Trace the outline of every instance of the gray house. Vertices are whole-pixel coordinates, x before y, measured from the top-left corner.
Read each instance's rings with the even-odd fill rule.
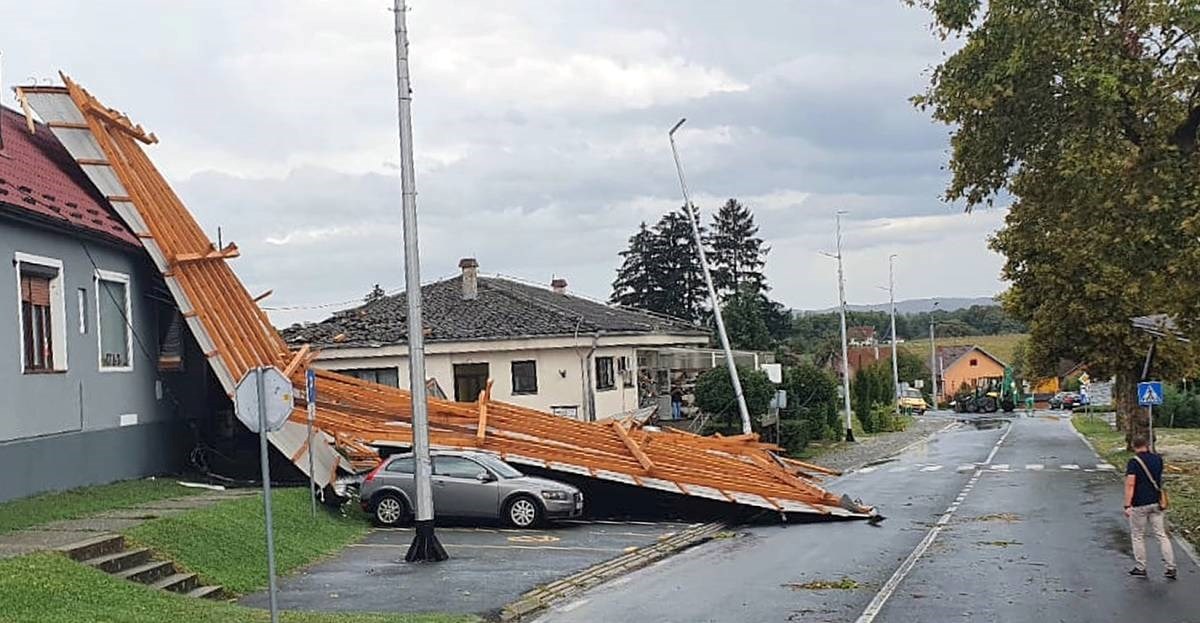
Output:
[[[51,490],[168,472],[177,469],[188,448],[189,432],[186,422],[204,421],[209,382],[205,365],[180,322],[176,308],[138,242],[47,127],[36,123],[31,134],[24,115],[0,107],[0,256],[6,260],[0,271],[0,313],[10,313],[8,322],[0,322],[0,485],[0,500]]]

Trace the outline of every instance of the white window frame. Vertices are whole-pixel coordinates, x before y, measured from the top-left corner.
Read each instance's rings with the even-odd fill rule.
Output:
[[[68,370],[66,320],[64,286],[65,274],[62,261],[58,259],[21,252],[14,252],[14,261],[17,294],[16,299],[17,324],[20,338],[18,352],[19,367],[25,374],[24,327],[22,308],[20,277],[22,264],[28,264],[55,270],[57,275],[50,281],[52,354],[54,361],[54,368],[48,372],[64,372]]]
[[[94,275],[93,283],[95,294],[95,322],[97,345],[97,354],[98,368],[100,372],[131,372],[133,368],[134,357],[130,278],[128,274],[112,271],[97,269]],[[126,335],[128,362],[127,366],[105,366],[104,357],[102,342],[103,327],[100,316],[101,312],[100,298],[101,294],[100,281],[116,282],[125,284],[125,312],[124,317],[127,327]]]

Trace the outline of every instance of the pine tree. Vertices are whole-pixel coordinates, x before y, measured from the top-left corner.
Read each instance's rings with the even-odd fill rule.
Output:
[[[654,310],[678,318],[699,323],[708,317],[704,279],[692,231],[692,227],[685,208],[663,215],[653,229],[660,246],[657,269],[661,287],[661,297]],[[705,232],[701,227],[701,240]]]
[[[719,210],[714,218],[714,229],[707,242],[712,248],[710,259],[713,271],[714,286],[722,298],[728,298],[736,293],[748,291],[754,294],[764,294],[769,289],[762,271],[765,264],[765,257],[769,250],[762,239],[757,237],[758,229],[750,210],[732,197]]]
[[[609,301],[614,304],[653,311],[652,301],[656,295],[657,284],[652,273],[654,269],[655,235],[643,220],[635,234],[628,239],[628,247],[618,254],[623,258],[622,264],[617,270],[617,275],[612,284],[613,291]]]

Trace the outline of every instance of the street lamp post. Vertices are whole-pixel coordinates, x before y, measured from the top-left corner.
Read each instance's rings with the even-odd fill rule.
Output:
[[[851,442],[855,441],[852,426],[852,417],[850,399],[850,391],[847,330],[846,313],[847,313],[845,296],[843,262],[841,228],[840,224],[841,216],[847,212],[839,210],[835,213],[837,255],[823,254],[837,260],[838,274],[840,321],[842,365],[843,402],[845,411],[846,441]]]
[[[752,434],[752,427],[747,405],[727,334],[719,302],[712,279],[700,233],[694,206],[691,202],[683,170],[674,139],[674,135],[687,119],[681,119],[669,132],[669,140],[679,179],[685,204],[684,208],[689,218],[699,259],[712,307],[715,322],[733,386],[742,424],[743,434]]]
[[[937,363],[935,337],[935,314],[940,302],[934,301],[930,314],[930,332],[931,354],[931,362],[930,366],[931,374],[931,398],[933,403],[932,408],[936,411],[938,407],[938,389],[937,378],[938,374]]]
[[[413,451],[415,466],[416,504],[413,540],[404,559],[409,562],[447,560],[448,554],[435,535],[432,489],[432,465],[430,452],[423,338],[422,306],[417,229],[411,115],[411,91],[409,77],[405,0],[395,0],[394,7],[398,86],[399,132],[401,152],[402,209],[405,262],[405,278],[412,420]]]
[[[898,372],[896,322],[896,317],[894,267],[895,260],[897,257],[896,253],[889,256],[889,289],[890,311],[891,339],[891,352],[893,379],[893,385],[895,397],[895,408],[898,416],[900,413],[900,407],[901,395],[900,382]]]

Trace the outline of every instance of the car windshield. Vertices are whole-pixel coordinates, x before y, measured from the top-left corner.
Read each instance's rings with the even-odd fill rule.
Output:
[[[524,474],[505,462],[491,455],[479,455],[472,457],[484,465],[502,479],[518,478],[523,476]]]
[[[913,389],[906,389],[904,392],[904,396],[910,398],[921,398],[922,396],[919,390]]]

